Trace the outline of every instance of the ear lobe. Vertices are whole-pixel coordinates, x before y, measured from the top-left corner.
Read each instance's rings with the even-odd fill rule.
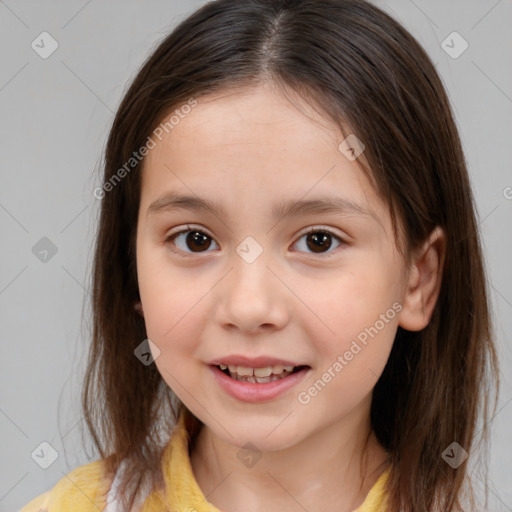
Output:
[[[406,330],[419,331],[426,327],[430,321],[441,288],[446,246],[446,237],[441,227],[437,226],[423,245],[415,254],[409,273],[407,288],[398,324]]]
[[[139,301],[134,304],[134,308],[142,317],[144,316],[143,311],[142,303]]]

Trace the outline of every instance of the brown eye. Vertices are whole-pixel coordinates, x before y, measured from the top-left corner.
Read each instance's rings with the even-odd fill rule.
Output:
[[[195,229],[181,231],[170,236],[166,239],[166,243],[170,243],[179,249],[175,252],[196,253],[206,252],[210,247],[213,241],[215,243],[211,237],[202,231]]]
[[[332,247],[334,241],[335,248],[344,243],[342,239],[330,231],[316,228],[318,229],[313,229],[302,235],[297,244],[299,245],[304,238],[306,242],[302,244],[302,249],[306,252],[310,252],[322,254],[328,252]]]

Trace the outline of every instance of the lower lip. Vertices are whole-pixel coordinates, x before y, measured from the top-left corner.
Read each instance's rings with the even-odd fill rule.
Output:
[[[224,373],[218,367],[210,365],[210,368],[221,387],[229,394],[233,397],[242,401],[255,403],[268,401],[272,400],[281,395],[301,381],[309,371],[311,367],[306,367],[299,371],[291,374],[286,377],[266,383],[252,383],[235,380]]]

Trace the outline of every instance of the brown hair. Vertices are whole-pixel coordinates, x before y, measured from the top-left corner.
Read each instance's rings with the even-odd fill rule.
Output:
[[[164,114],[194,98],[225,89],[250,86],[269,80],[315,102],[332,121],[364,141],[366,165],[359,162],[390,209],[396,241],[398,224],[402,226],[406,241],[403,251],[406,261],[437,225],[446,232],[446,258],[441,291],[429,325],[417,333],[399,328],[386,366],[372,393],[371,424],[376,436],[390,454],[392,469],[387,485],[389,510],[406,512],[462,510],[462,496],[467,482],[470,504],[474,507],[474,495],[466,462],[454,469],[443,460],[441,454],[454,440],[473,456],[475,452],[478,420],[482,414],[481,440],[487,441],[491,379],[496,377],[496,397],[499,385],[498,366],[488,302],[487,283],[472,194],[461,144],[446,92],[429,57],[413,37],[385,12],[362,0],[217,0],[206,4],[182,22],[161,43],[143,65],[120,104],[111,129],[105,153],[104,182],[112,183],[112,178],[144,143]],[[134,350],[146,337],[144,321],[133,306],[139,300],[135,256],[136,232],[143,160],[106,191],[102,200],[93,271],[93,334],[82,400],[88,428],[109,472],[115,471],[123,460],[126,464],[121,493],[131,505],[144,476],[156,487],[162,485],[159,456],[183,405],[162,379],[155,365],[144,366],[134,355]]]

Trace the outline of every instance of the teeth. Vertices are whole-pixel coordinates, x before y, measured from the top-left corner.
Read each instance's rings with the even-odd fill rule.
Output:
[[[253,376],[254,374],[254,369],[252,368],[241,366],[237,366],[236,368],[236,372],[237,372],[239,376]],[[231,367],[230,370],[231,372]]]
[[[274,367],[274,373],[272,366],[266,366],[268,367],[258,368],[254,368],[253,372],[255,377],[261,378],[268,377],[273,373],[277,374],[282,372],[278,372]]]
[[[255,368],[240,366],[220,364],[219,366],[221,370],[229,369],[232,378],[239,380],[243,380],[247,382],[269,382],[284,377],[293,371],[294,367],[293,365],[278,365]],[[287,372],[284,375],[283,372]]]

